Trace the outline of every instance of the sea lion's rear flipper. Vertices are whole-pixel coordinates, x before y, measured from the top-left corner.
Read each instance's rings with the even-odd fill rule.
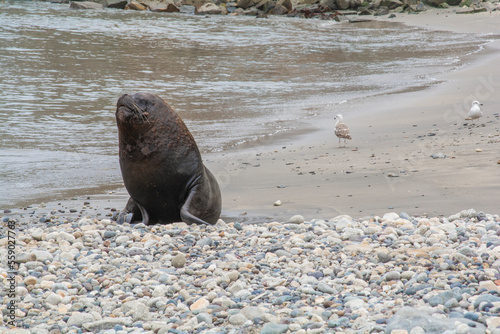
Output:
[[[213,225],[217,223],[221,212],[221,204],[222,200],[219,186],[213,174],[203,165],[203,173],[190,181],[187,188],[188,189],[187,197],[180,209],[180,216],[183,222],[187,224],[196,224]]]
[[[189,211],[189,205],[187,205],[188,201],[186,201],[186,203],[181,207],[180,214],[182,221],[189,225],[194,224],[206,225],[210,225],[209,223],[195,216],[191,213]]]
[[[189,225],[194,224],[210,225],[209,223],[195,215],[196,207],[203,207],[203,201],[207,199],[201,198],[199,192],[197,192],[196,187],[192,189],[183,205],[180,210],[180,216],[183,222]]]
[[[129,198],[125,208],[120,212],[116,221],[120,224],[127,223],[132,223],[135,221],[140,221],[146,225],[148,225],[149,221],[149,216],[147,212],[144,208],[131,198]]]

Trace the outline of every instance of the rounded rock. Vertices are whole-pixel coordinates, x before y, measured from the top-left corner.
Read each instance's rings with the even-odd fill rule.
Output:
[[[300,224],[304,223],[305,219],[302,215],[295,215],[291,217],[288,222],[292,224]]]
[[[70,326],[74,326],[81,327],[83,324],[94,321],[94,317],[89,313],[75,312],[74,311],[67,321],[67,325]]]
[[[187,261],[185,255],[182,253],[180,253],[175,256],[174,257],[171,262],[174,267],[176,268],[180,268],[184,267]]]
[[[51,293],[46,299],[46,303],[53,305],[57,305],[62,302],[62,297],[60,295],[53,293]]]
[[[228,320],[230,324],[235,325],[242,325],[249,320],[242,314],[238,313],[237,314],[231,315]]]
[[[35,229],[31,231],[31,236],[34,240],[41,241],[43,239],[44,233],[43,229],[39,228],[35,228]]]
[[[401,279],[401,275],[400,272],[396,271],[389,271],[385,276],[385,280],[388,281],[397,281]]]
[[[37,282],[37,278],[33,276],[28,276],[24,279],[24,283],[28,286],[31,285],[35,285]]]

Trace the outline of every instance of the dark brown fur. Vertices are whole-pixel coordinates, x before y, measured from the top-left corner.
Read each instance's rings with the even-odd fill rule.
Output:
[[[120,97],[117,104],[116,116],[119,133],[119,149],[120,165],[125,186],[131,196],[124,210],[120,213],[119,222],[141,220],[145,224],[168,223],[183,221],[188,224],[216,224],[221,211],[221,193],[215,177],[203,164],[199,150],[191,134],[182,120],[172,108],[158,96],[147,93],[137,93]]]

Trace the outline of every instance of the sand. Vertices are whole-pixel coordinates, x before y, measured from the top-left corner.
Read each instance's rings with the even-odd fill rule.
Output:
[[[388,211],[403,212],[413,215],[447,216],[469,208],[490,213],[498,213],[500,177],[500,125],[495,113],[500,113],[500,73],[497,66],[500,61],[500,41],[491,43],[482,51],[467,57],[461,69],[436,78],[436,84],[425,89],[385,95],[343,104],[340,111],[324,105],[322,113],[332,117],[316,119],[313,130],[290,135],[285,138],[272,138],[249,147],[218,153],[204,155],[205,162],[219,180],[223,196],[223,218],[227,221],[262,221],[285,220],[298,213],[307,219],[320,218],[329,219],[340,214],[347,214],[356,217],[382,215]],[[500,35],[500,12],[489,12],[465,15],[454,14],[455,9],[445,10],[432,9],[417,15],[397,14],[396,18],[378,17],[374,19],[393,21],[430,29]],[[128,197],[124,188],[110,194],[77,198],[61,203],[48,203],[46,209],[79,206],[85,201],[92,203],[84,214],[94,214],[105,208],[123,209]],[[334,123],[333,117],[339,112],[343,113],[345,123],[349,126],[353,139],[343,148],[338,148],[338,140],[333,131]],[[473,123],[465,120],[472,100],[482,101],[484,117]],[[441,154],[444,158],[432,159],[432,154]],[[279,199],[281,206],[273,205]]]
[[[344,148],[340,148],[333,131],[334,117],[338,110],[327,110],[332,119],[319,119],[314,131],[283,140],[265,143],[259,146],[206,157],[207,164],[218,177],[223,189],[224,204],[223,209],[225,215],[240,219],[265,216],[269,219],[286,219],[298,212],[307,218],[330,218],[342,213],[358,217],[369,215],[381,215],[387,211],[406,212],[410,214],[449,215],[468,208],[489,212],[498,212],[500,189],[500,138],[499,119],[493,114],[500,113],[499,91],[500,87],[500,72],[496,72],[500,58],[500,42],[493,42],[484,50],[468,57],[460,70],[437,77],[438,84],[423,90],[375,97],[342,105],[342,112],[353,137]],[[377,18],[383,20],[392,20],[420,27],[451,31],[500,34],[500,12],[459,15],[450,10],[432,10],[418,15],[400,14],[394,19]],[[482,101],[484,117],[474,123],[464,120],[474,99]],[[433,159],[430,155],[442,153],[446,158]],[[272,205],[279,200],[282,206]]]

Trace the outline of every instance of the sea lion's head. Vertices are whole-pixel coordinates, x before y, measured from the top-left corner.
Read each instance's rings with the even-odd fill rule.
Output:
[[[124,94],[118,99],[116,113],[116,117],[118,125],[127,125],[132,126],[135,128],[149,128],[151,124],[158,115],[158,110],[165,106],[165,102],[155,95],[148,93],[135,93],[133,94]]]

